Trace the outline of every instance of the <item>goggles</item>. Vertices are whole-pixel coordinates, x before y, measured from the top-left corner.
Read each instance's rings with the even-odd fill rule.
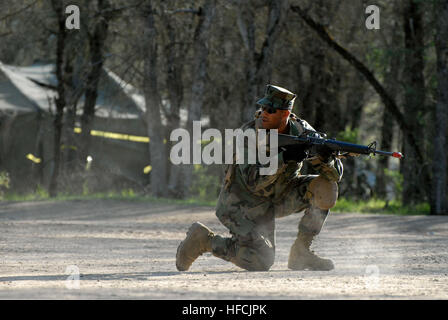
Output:
[[[271,106],[269,106],[263,105],[262,107],[262,111],[265,111],[270,114],[275,114],[277,111],[277,109]]]

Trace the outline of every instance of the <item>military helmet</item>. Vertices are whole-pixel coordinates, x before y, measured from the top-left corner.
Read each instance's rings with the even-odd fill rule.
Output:
[[[293,93],[284,88],[268,84],[266,88],[265,95],[263,98],[257,101],[257,104],[261,105],[265,105],[273,107],[277,109],[286,110],[292,110],[295,98],[296,98],[296,94]]]

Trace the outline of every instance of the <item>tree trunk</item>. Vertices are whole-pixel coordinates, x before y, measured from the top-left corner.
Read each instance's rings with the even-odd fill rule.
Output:
[[[146,119],[148,131],[148,136],[150,140],[149,144],[150,164],[152,167],[150,174],[150,182],[151,194],[156,197],[161,197],[166,195],[166,189],[167,180],[166,176],[167,170],[166,145],[164,143],[164,129],[161,119],[161,99],[158,91],[157,76],[158,78],[157,59],[157,31],[155,26],[153,9],[149,1],[147,8],[146,20],[144,26],[144,43],[145,47],[144,68],[144,93],[146,105]]]
[[[311,38],[309,45],[311,49],[310,55],[313,59],[311,63],[310,80],[312,90],[311,101],[311,108],[315,110],[315,117],[312,121],[312,125],[316,130],[327,133],[333,136],[340,131],[344,129],[340,127],[341,113],[339,109],[339,91],[340,79],[337,62],[333,58],[332,54],[328,54],[325,42]],[[330,2],[321,0],[315,2],[316,15],[319,21],[328,21],[332,13],[333,8]]]
[[[389,112],[385,107],[383,110],[381,132],[381,141],[380,146],[381,150],[391,150],[393,137],[393,133],[394,121]],[[387,182],[388,180],[386,176],[385,170],[389,168],[389,157],[380,157],[378,161],[377,179],[376,188],[376,193],[379,198],[387,198]],[[389,91],[392,97],[394,96],[393,91]]]
[[[245,59],[245,68],[247,92],[244,96],[244,105],[242,109],[242,121],[245,122],[250,121],[253,117],[255,109],[255,104],[258,93],[256,78],[255,51],[255,22],[254,12],[250,1],[241,1],[238,3],[237,14],[237,24],[246,50]]]
[[[194,50],[193,75],[191,93],[191,100],[190,107],[188,111],[188,121],[187,125],[191,140],[193,140],[193,121],[200,121],[204,97],[206,78],[208,54],[208,42],[210,30],[215,13],[216,0],[208,0],[200,12],[198,24],[195,31],[193,42]],[[185,165],[184,170],[184,190],[187,196],[192,185],[193,169],[193,165]],[[199,143],[196,141],[192,141],[192,143]]]
[[[422,138],[423,133],[421,119],[424,113],[425,95],[425,86],[423,73],[424,65],[424,61],[423,52],[424,48],[423,39],[423,31],[421,5],[417,0],[408,0],[404,10],[405,59],[405,63],[403,73],[405,83],[404,106],[404,119],[414,133],[416,138],[415,144],[422,146]],[[403,151],[406,156],[401,163],[401,171],[403,175],[403,191],[402,195],[403,201],[407,204],[413,204],[422,201],[424,195],[422,190],[424,186],[421,176],[422,166],[427,165],[416,158],[414,143],[405,137],[403,145]]]
[[[260,52],[256,52],[255,43],[255,28],[253,2],[240,1],[238,11],[238,25],[243,42],[247,51],[246,60],[246,75],[248,86],[248,91],[246,97],[245,105],[242,111],[242,120],[245,122],[253,120],[257,99],[263,95],[266,84],[270,83],[272,72],[272,63],[276,39],[281,31],[289,9],[289,0],[271,0],[269,3],[269,13],[265,38]]]
[[[439,0],[436,5],[437,10],[436,31],[435,41],[437,60],[437,82],[438,86],[436,107],[435,112],[435,131],[433,161],[433,197],[431,203],[431,214],[448,214],[447,191],[446,182],[447,184],[447,162],[446,143],[448,114],[448,49],[447,45],[448,33],[448,0]]]
[[[172,56],[173,48],[168,52],[167,73],[167,86],[170,105],[169,116],[167,116],[168,122],[168,132],[167,136],[169,137],[170,132],[180,127],[180,109],[183,98],[183,88],[182,77],[183,65],[177,61],[177,59]],[[170,164],[168,189],[170,194],[177,198],[183,198],[182,177],[182,171],[179,165]]]
[[[362,116],[363,108],[365,101],[366,84],[360,73],[356,72],[346,81],[352,86],[347,96],[347,102],[345,118],[341,121],[352,130],[358,129]],[[358,177],[359,173],[356,169],[358,165],[358,159],[354,157],[349,157],[344,162],[344,178],[340,185],[340,194],[348,198],[357,198],[359,193],[358,182]]]
[[[400,54],[393,52],[389,61],[389,70],[385,72],[385,87],[392,99],[396,100],[397,99],[399,80],[399,71],[401,63]],[[383,150],[391,150],[395,124],[394,120],[390,112],[385,107],[383,110],[381,134],[381,142],[379,147]],[[379,198],[387,198],[387,178],[384,170],[389,168],[389,157],[380,157],[378,161],[376,192]],[[400,39],[396,23],[394,28],[391,42],[393,46],[401,42]]]
[[[56,75],[58,83],[57,88],[58,96],[55,100],[56,108],[56,113],[53,124],[54,124],[54,137],[53,152],[54,156],[53,163],[53,170],[50,181],[49,192],[50,197],[54,197],[57,195],[58,179],[60,166],[61,150],[61,143],[62,121],[65,104],[65,82],[63,69],[64,65],[64,56],[66,36],[67,36],[65,26],[65,16],[61,2],[57,0],[52,0],[52,5],[53,9],[57,15],[58,21],[56,71]]]
[[[81,193],[81,182],[77,179],[81,178],[79,174],[82,168],[78,167],[80,163],[78,160],[78,154],[79,146],[74,131],[76,120],[76,116],[77,104],[83,93],[83,89],[76,86],[77,78],[76,80],[75,68],[80,69],[76,62],[75,56],[76,52],[72,47],[82,45],[78,42],[76,42],[67,48],[66,61],[64,70],[66,87],[66,104],[63,121],[64,125],[62,136],[63,152],[62,151],[63,158],[61,166],[66,180],[64,182],[64,191],[68,191],[70,193]]]
[[[44,152],[44,148],[45,138],[44,140],[45,121],[42,112],[38,112],[37,117],[38,129],[36,137],[36,141],[34,151],[34,155],[42,160],[39,164],[33,163],[32,168],[33,166],[33,179],[35,183],[34,187],[36,191],[38,186],[43,188],[44,180],[44,167],[43,165],[46,161]],[[1,158],[0,160],[0,167],[1,165]]]
[[[89,35],[90,61],[90,71],[87,78],[85,93],[85,100],[83,112],[81,119],[81,129],[82,127],[80,149],[81,147],[80,157],[79,161],[82,166],[85,162],[89,152],[91,139],[90,131],[92,130],[95,111],[95,107],[98,94],[98,86],[104,62],[103,50],[105,41],[108,33],[109,18],[109,14],[102,14],[97,18],[97,22],[95,25],[93,34]],[[110,7],[108,0],[98,0],[98,11],[107,11]]]
[[[167,34],[166,43],[164,47],[164,54],[166,58],[165,68],[166,76],[166,85],[168,98],[170,102],[170,108],[167,112],[167,128],[165,136],[169,138],[170,133],[175,129],[180,128],[180,110],[184,97],[183,73],[185,62],[185,53],[188,52],[188,42],[178,38],[177,36],[180,31],[175,29],[175,25],[171,15],[164,12],[161,16],[163,24]],[[168,189],[169,195],[178,198],[183,198],[184,192],[181,166],[169,163],[168,177]],[[161,3],[165,6],[163,11],[168,11],[165,3]],[[172,146],[170,142],[167,143]]]

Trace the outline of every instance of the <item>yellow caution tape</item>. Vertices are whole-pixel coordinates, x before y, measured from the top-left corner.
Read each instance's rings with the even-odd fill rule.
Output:
[[[140,136],[132,135],[117,133],[103,131],[97,130],[91,130],[91,135],[94,136],[99,136],[105,138],[121,140],[126,140],[135,142],[148,143],[150,142],[150,138],[146,136]],[[74,127],[74,132],[78,134],[82,132],[82,129],[78,127]],[[163,141],[164,144],[167,144],[167,139],[164,138]]]
[[[93,136],[97,136],[110,139],[123,140],[133,141],[134,142],[149,143],[150,139],[149,137],[143,136],[138,136],[125,134],[95,130],[91,130],[90,134]],[[82,129],[78,127],[74,127],[74,132],[78,134],[82,132]]]
[[[35,163],[41,163],[41,159],[36,157],[35,156],[31,154],[27,154],[26,157],[27,158]]]
[[[68,149],[77,150],[77,147],[72,145],[63,145],[65,144],[61,145],[61,150]]]

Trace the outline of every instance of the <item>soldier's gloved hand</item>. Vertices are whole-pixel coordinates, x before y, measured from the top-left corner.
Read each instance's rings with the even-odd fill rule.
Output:
[[[333,160],[335,161],[330,161],[330,163],[321,163],[320,165],[316,166],[320,176],[324,177],[325,178],[330,181],[340,182],[342,178],[343,174],[343,167],[342,162],[338,159]]]
[[[283,158],[284,162],[291,161],[301,162],[302,161],[307,157],[306,148],[305,146],[297,144],[293,145],[290,145],[282,147],[284,149],[283,154]]]
[[[317,145],[316,148],[316,152],[322,161],[322,162],[327,163],[331,160],[331,156],[333,152],[330,148],[325,145],[321,144],[323,145]]]

